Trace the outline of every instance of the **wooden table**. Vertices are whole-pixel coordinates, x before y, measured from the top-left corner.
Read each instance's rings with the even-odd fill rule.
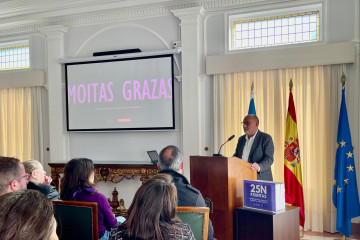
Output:
[[[286,205],[286,209],[275,213],[252,209],[247,208],[243,207],[236,208],[235,213],[235,221],[234,226],[235,238],[233,239],[240,240],[290,240],[288,239],[295,240],[300,239],[299,222],[299,212],[300,208]]]
[[[156,175],[158,172],[156,165],[150,162],[136,162],[130,161],[132,162],[94,162],[95,168],[95,182],[102,181],[109,181],[114,183],[118,183],[124,179],[130,179],[136,176],[140,176],[140,180],[144,183],[148,180],[150,176]],[[64,173],[64,168],[66,163],[48,163],[51,168],[51,176],[56,186],[57,190],[59,190],[59,184],[60,174]]]

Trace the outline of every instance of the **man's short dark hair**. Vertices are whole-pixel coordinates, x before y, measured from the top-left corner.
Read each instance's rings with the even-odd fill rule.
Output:
[[[10,182],[15,179],[21,176],[21,169],[19,165],[20,161],[19,159],[12,157],[8,157],[0,156],[0,195],[4,194],[7,190]]]
[[[159,165],[161,170],[168,170],[179,171],[181,167],[182,161],[183,163],[182,156],[182,155],[178,147],[174,146],[175,145],[170,145],[161,150],[159,157]]]

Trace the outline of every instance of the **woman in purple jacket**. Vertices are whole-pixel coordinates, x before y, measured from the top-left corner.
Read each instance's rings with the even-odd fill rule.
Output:
[[[63,179],[62,177],[61,182],[61,189],[60,198],[63,200],[72,200],[81,201],[96,202],[98,205],[98,221],[99,239],[107,239],[108,231],[110,231],[113,227],[117,226],[117,220],[111,210],[110,206],[106,197],[95,189],[94,180],[94,165],[92,160],[85,158],[76,158],[69,161],[65,166]]]

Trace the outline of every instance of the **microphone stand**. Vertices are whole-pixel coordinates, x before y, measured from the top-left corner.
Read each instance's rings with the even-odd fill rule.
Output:
[[[226,142],[221,145],[217,154],[213,154],[214,157],[223,157],[222,153],[221,155],[220,153],[221,149],[223,146],[224,145],[228,142],[232,140],[235,136],[236,135],[232,135]]]

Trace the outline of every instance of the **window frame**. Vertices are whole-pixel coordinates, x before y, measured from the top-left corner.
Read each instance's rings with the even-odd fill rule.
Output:
[[[315,45],[324,42],[324,34],[325,30],[324,17],[324,3],[320,2],[319,3],[308,5],[292,7],[286,7],[275,9],[264,9],[256,10],[249,12],[250,11],[238,12],[240,11],[228,13],[225,15],[226,21],[226,26],[225,53],[235,53],[251,51],[257,51],[273,49],[280,48],[286,48],[298,46],[311,45]],[[292,14],[297,14],[307,12],[311,12],[314,11],[319,11],[319,41],[313,42],[313,41],[301,43],[289,44],[275,45],[273,46],[257,47],[238,49],[232,49],[233,43],[233,22],[238,21],[254,19],[281,16]]]
[[[9,48],[14,47],[26,45],[28,45],[29,51],[29,65],[26,67],[16,68],[4,69],[0,69],[0,73],[9,72],[20,71],[24,71],[31,70],[32,68],[32,63],[31,65],[32,60],[31,43],[30,39],[28,38],[24,38],[22,39],[9,39],[5,41],[0,42],[0,48],[4,48],[9,47]]]

